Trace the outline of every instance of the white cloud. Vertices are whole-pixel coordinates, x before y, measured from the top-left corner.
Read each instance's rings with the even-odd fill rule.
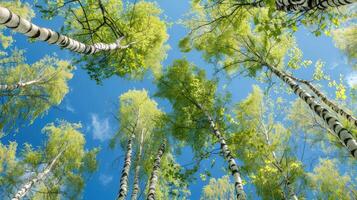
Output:
[[[110,183],[113,179],[113,177],[108,175],[102,174],[99,176],[99,180],[101,184],[105,186],[106,185]]]
[[[111,136],[111,128],[109,122],[109,118],[100,119],[97,114],[91,114],[91,129],[93,133],[93,139],[98,139],[96,140],[104,141],[110,138]]]
[[[357,86],[357,73],[355,72],[356,73],[352,73],[346,77],[347,82],[351,88],[352,87]]]
[[[71,105],[69,101],[66,101],[65,109],[70,112],[74,113],[75,111],[75,110],[72,105]]]

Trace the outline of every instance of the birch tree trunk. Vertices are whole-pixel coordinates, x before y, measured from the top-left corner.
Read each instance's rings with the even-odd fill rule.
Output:
[[[0,6],[0,25],[4,25],[9,28],[15,31],[25,35],[31,38],[38,39],[36,40],[44,41],[50,44],[55,44],[59,46],[70,50],[71,51],[84,54],[92,54],[103,51],[110,51],[118,49],[124,49],[129,47],[132,43],[124,46],[120,44],[121,40],[125,38],[123,37],[119,38],[115,43],[108,44],[100,43],[96,43],[92,45],[87,45],[78,41],[68,37],[50,29],[40,27],[32,23],[27,20],[22,18],[8,9]]]
[[[133,190],[131,196],[131,200],[136,200],[138,196],[140,187],[139,186],[139,180],[140,168],[140,164],[139,164],[141,160],[142,149],[143,143],[143,136],[144,134],[142,130],[140,141],[139,148],[139,150],[137,156],[137,162],[136,164],[134,177]]]
[[[354,158],[357,158],[357,143],[350,132],[342,126],[342,125],[335,117],[331,115],[329,111],[317,102],[315,101],[313,97],[304,90],[290,77],[276,68],[271,66],[267,64],[263,64],[271,71],[283,81],[288,84],[293,91],[321,118],[328,126],[332,131],[341,141]]]
[[[357,0],[277,0],[275,1],[276,5],[276,8],[279,10],[289,12],[297,12],[308,11],[314,9],[322,10],[326,10],[327,8],[336,7],[342,6],[355,3],[357,2]],[[264,0],[260,0],[253,3],[253,6],[260,7],[264,7],[266,6],[266,2]]]
[[[12,199],[13,200],[19,200],[26,196],[26,194],[30,191],[33,186],[39,182],[42,182],[49,174],[52,170],[54,166],[57,162],[63,153],[65,149],[64,147],[63,150],[59,152],[55,158],[47,165],[43,171],[38,174],[22,186],[17,192]]]
[[[215,137],[219,140],[221,147],[221,149],[223,153],[225,158],[228,162],[229,166],[229,170],[230,170],[233,176],[235,184],[235,187],[237,200],[244,200],[246,199],[246,195],[244,191],[241,177],[239,171],[239,169],[228,147],[224,138],[216,126],[215,123],[210,115],[205,111],[204,111],[206,116],[208,120],[213,133]],[[203,111],[203,107],[199,105],[199,106]]]
[[[127,146],[127,152],[125,158],[124,165],[122,170],[120,182],[120,186],[117,198],[119,200],[124,200],[127,194],[128,190],[128,180],[130,169],[131,163],[132,145],[132,139],[131,137],[128,141]]]
[[[7,84],[1,85],[0,83],[0,91],[10,91],[20,88],[32,85],[43,82],[39,79],[35,79],[37,80],[34,80],[26,82],[17,82],[19,83],[9,85]]]
[[[149,189],[148,193],[147,200],[155,200],[156,188],[157,183],[158,179],[158,175],[160,168],[161,159],[164,153],[166,145],[165,146],[165,142],[161,144],[161,147],[160,147],[154,162],[153,171],[152,171],[149,183]]]
[[[330,100],[329,101],[328,97],[321,92],[313,85],[308,81],[300,79],[297,78],[291,75],[287,75],[291,78],[296,81],[304,84],[312,91],[328,106],[338,114],[343,117],[349,121],[357,128],[357,119],[353,116],[347,112],[342,108],[341,108],[336,104]]]

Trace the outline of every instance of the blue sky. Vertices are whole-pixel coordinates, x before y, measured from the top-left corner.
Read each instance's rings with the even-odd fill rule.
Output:
[[[97,172],[88,178],[83,195],[84,199],[114,199],[118,190],[119,176],[123,162],[123,153],[121,149],[109,150],[108,145],[108,140],[117,130],[118,124],[112,115],[117,113],[119,95],[131,89],[140,89],[144,88],[149,91],[150,95],[154,94],[156,88],[150,76],[146,77],[143,81],[130,81],[116,77],[105,80],[101,86],[90,80],[86,72],[78,67],[74,74],[73,79],[69,81],[70,91],[59,106],[51,109],[43,118],[38,119],[31,125],[20,129],[18,134],[8,136],[1,141],[6,143],[15,140],[19,143],[29,142],[35,146],[42,144],[44,139],[41,130],[47,123],[53,122],[57,119],[64,119],[70,122],[81,122],[83,126],[82,130],[85,134],[87,142],[86,148],[102,147],[98,157],[100,166]],[[317,38],[305,30],[301,30],[296,34],[298,43],[304,54],[304,58],[314,61],[320,59],[325,62],[329,73],[333,79],[338,80],[340,73],[345,75],[344,80],[351,80],[357,83],[357,74],[347,65],[345,56],[335,48],[331,38],[323,36]],[[180,38],[184,36],[186,32],[185,28],[178,24],[174,23],[169,30],[170,37],[169,42],[171,49],[168,53],[168,58],[163,62],[164,66],[171,64],[174,59],[185,57],[199,66],[211,71],[212,67],[205,63],[197,52],[186,54],[180,52],[177,45]],[[50,46],[42,42],[29,43],[24,36],[16,35],[16,47],[27,50],[26,55],[28,62],[32,63],[51,52],[55,53],[62,58],[71,59],[72,54],[55,46]],[[176,22],[189,10],[189,2],[180,0],[159,0],[158,3],[169,21]],[[252,84],[260,84],[251,78],[240,77],[231,81],[226,89],[232,92],[233,102],[237,102],[247,96],[252,89]],[[37,24],[57,30],[61,25],[61,20],[57,19],[50,21],[44,21],[38,16],[32,21]],[[198,181],[190,186],[191,194],[191,199],[199,199],[202,187],[208,182]],[[192,155],[189,148],[185,148],[182,155],[177,158],[181,164],[189,163]],[[222,160],[218,158],[218,162],[213,170],[213,176],[218,178],[224,174]],[[300,78],[311,79],[311,71],[305,70],[297,73]],[[161,99],[156,99],[163,110],[169,111],[169,106],[167,102]],[[294,95],[283,95],[290,100],[296,99]],[[209,159],[203,163],[202,170],[210,163]],[[328,92],[333,96],[333,91],[325,87]],[[248,190],[254,191],[253,187],[247,187]]]

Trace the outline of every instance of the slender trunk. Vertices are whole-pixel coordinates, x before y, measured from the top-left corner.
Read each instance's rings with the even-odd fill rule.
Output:
[[[315,101],[313,97],[304,90],[290,77],[274,67],[270,66],[271,65],[263,64],[271,71],[282,80],[289,85],[292,90],[320,117],[328,126],[332,131],[343,143],[354,158],[357,158],[357,143],[350,132],[342,126],[342,125],[335,117],[331,115],[329,111],[317,102]]]
[[[87,45],[78,41],[61,34],[55,31],[45,28],[40,27],[32,23],[27,20],[22,18],[8,9],[0,6],[0,25],[4,25],[9,28],[13,29],[15,31],[23,34],[31,38],[38,39],[36,40],[44,41],[50,44],[55,44],[62,47],[78,53],[89,54],[93,54],[102,51],[110,51],[118,49],[124,49],[129,47],[133,43],[123,46],[120,43],[124,37],[119,38],[115,43],[108,44],[100,43],[96,43],[92,45]]]
[[[241,177],[239,171],[239,169],[228,147],[224,138],[216,126],[211,116],[206,112],[205,113],[205,114],[208,120],[213,133],[215,137],[219,140],[221,147],[221,149],[223,153],[225,158],[228,162],[229,166],[229,170],[230,170],[233,176],[235,184],[235,188],[236,192],[237,200],[244,200],[246,199],[246,195],[243,189],[243,186]],[[201,107],[200,105],[201,109],[204,109]]]
[[[125,158],[124,165],[122,170],[120,182],[120,186],[117,198],[119,200],[124,200],[127,194],[128,190],[128,180],[130,169],[131,162],[132,146],[132,139],[131,137],[128,141],[127,146],[127,152]]]
[[[16,89],[21,88],[35,84],[42,82],[40,79],[35,79],[37,80],[34,80],[26,82],[19,82],[15,84],[10,85],[4,84],[5,85],[0,85],[0,91],[11,91]]]
[[[64,147],[63,150],[59,152],[55,158],[47,165],[43,171],[38,174],[22,186],[17,192],[12,199],[13,200],[19,200],[26,196],[26,195],[36,183],[41,182],[47,177],[52,170],[54,166],[57,162],[63,153],[65,149]]]
[[[341,108],[336,104],[330,100],[329,100],[327,96],[326,96],[321,92],[313,85],[308,81],[296,78],[294,76],[290,75],[287,75],[291,78],[296,81],[304,84],[320,98],[324,103],[341,116],[348,120],[349,121],[357,128],[357,119],[353,116],[347,112],[342,108]]]
[[[149,185],[149,189],[148,193],[147,200],[155,200],[156,189],[156,185],[158,180],[158,175],[160,168],[161,159],[164,153],[166,145],[165,146],[165,142],[163,143],[162,143],[160,148],[159,149],[158,153],[154,162],[153,170],[151,174]]]
[[[131,200],[136,200],[138,196],[140,188],[139,183],[140,165],[141,156],[142,152],[143,138],[143,132],[142,130],[141,137],[139,147],[139,149],[136,161],[135,173],[134,177],[133,190],[131,196]]]
[[[287,12],[300,12],[307,11],[315,9],[322,10],[333,7],[339,7],[345,5],[352,4],[357,2],[357,0],[277,0],[275,1],[277,10],[279,10]],[[266,6],[266,2],[262,0],[260,0],[253,3],[252,2],[252,6],[259,7],[264,7]]]

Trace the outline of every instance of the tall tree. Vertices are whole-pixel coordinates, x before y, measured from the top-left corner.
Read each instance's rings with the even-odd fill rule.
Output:
[[[162,112],[158,109],[157,104],[154,100],[151,100],[146,90],[129,90],[129,91],[121,95],[119,99],[119,103],[120,105],[118,117],[120,124],[120,130],[114,137],[111,142],[113,148],[121,140],[128,140],[132,138],[134,146],[134,149],[136,153],[135,163],[134,179],[133,190],[131,195],[131,199],[137,199],[140,190],[139,183],[140,179],[139,177],[142,172],[141,167],[143,164],[142,159],[147,156],[145,149],[148,147],[147,142],[148,140],[152,139],[152,133],[157,126],[157,122],[162,115]]]
[[[166,56],[166,51],[168,48],[165,44],[168,38],[166,30],[166,22],[161,19],[161,11],[156,4],[150,2],[140,1],[133,3],[122,1],[107,0],[95,1],[84,0],[63,2],[55,0],[50,0],[40,6],[40,10],[44,13],[45,17],[50,18],[57,15],[62,15],[65,19],[65,24],[64,28],[68,34],[80,41],[88,41],[92,44],[105,41],[114,41],[119,38],[125,36],[121,44],[126,45],[133,43],[130,47],[117,51],[113,51],[106,53],[100,53],[93,55],[80,57],[79,60],[85,63],[84,67],[92,78],[99,82],[104,79],[114,75],[131,78],[142,78],[146,71],[151,70],[156,75],[161,73],[161,63]]]
[[[88,152],[84,148],[85,140],[82,134],[79,132],[80,124],[72,124],[65,122],[61,122],[58,126],[53,124],[49,124],[42,130],[47,134],[48,138],[44,148],[40,148],[36,150],[30,145],[26,144],[24,149],[21,154],[11,165],[7,164],[6,169],[0,178],[0,187],[4,194],[3,198],[7,196],[12,199],[21,199],[26,196],[30,196],[35,199],[41,199],[48,195],[52,198],[60,198],[65,196],[68,198],[78,198],[83,188],[84,184],[83,176],[88,173],[92,173],[97,169],[96,156],[98,149],[94,149]],[[12,143],[9,148],[13,146]]]
[[[188,143],[193,146],[194,150],[200,149],[209,139],[205,133],[208,129],[218,141],[221,146],[221,150],[229,166],[230,171],[234,177],[235,187],[238,199],[246,199],[245,194],[243,190],[243,186],[238,167],[227,145],[225,140],[218,127],[220,121],[215,121],[214,116],[218,118],[220,116],[215,114],[222,109],[218,103],[216,93],[216,82],[206,79],[204,71],[198,69],[186,60],[176,60],[160,79],[158,83],[158,91],[156,95],[160,97],[166,98],[172,103],[173,109],[172,119],[173,125],[172,130],[175,137]],[[183,130],[179,128],[183,126]]]
[[[297,95],[320,117],[336,136],[338,136],[353,157],[357,158],[357,144],[356,140],[350,131],[346,129],[336,117],[334,113],[325,108],[322,104],[315,99],[283,70],[284,66],[284,58],[290,48],[294,47],[294,38],[289,34],[284,31],[278,34],[273,37],[260,29],[263,24],[258,24],[251,26],[251,20],[260,17],[269,19],[269,13],[253,11],[251,12],[240,12],[241,17],[230,20],[225,20],[213,25],[209,24],[210,28],[203,30],[203,33],[196,33],[185,39],[180,43],[184,50],[189,50],[190,45],[204,52],[204,57],[209,61],[219,61],[219,63],[223,63],[220,67],[231,73],[238,72],[254,76],[264,67],[286,84]],[[212,11],[207,18],[216,14]]]
[[[0,81],[0,99],[2,100],[0,104],[0,129],[11,128],[15,123],[20,124],[21,121],[28,121],[33,122],[37,117],[41,116],[53,106],[59,105],[69,90],[67,82],[73,77],[71,72],[73,68],[67,61],[58,59],[53,57],[46,57],[39,61],[31,65],[26,63],[23,57],[23,51],[14,50],[8,57],[8,53],[4,52],[0,58],[0,77],[2,77]]]

